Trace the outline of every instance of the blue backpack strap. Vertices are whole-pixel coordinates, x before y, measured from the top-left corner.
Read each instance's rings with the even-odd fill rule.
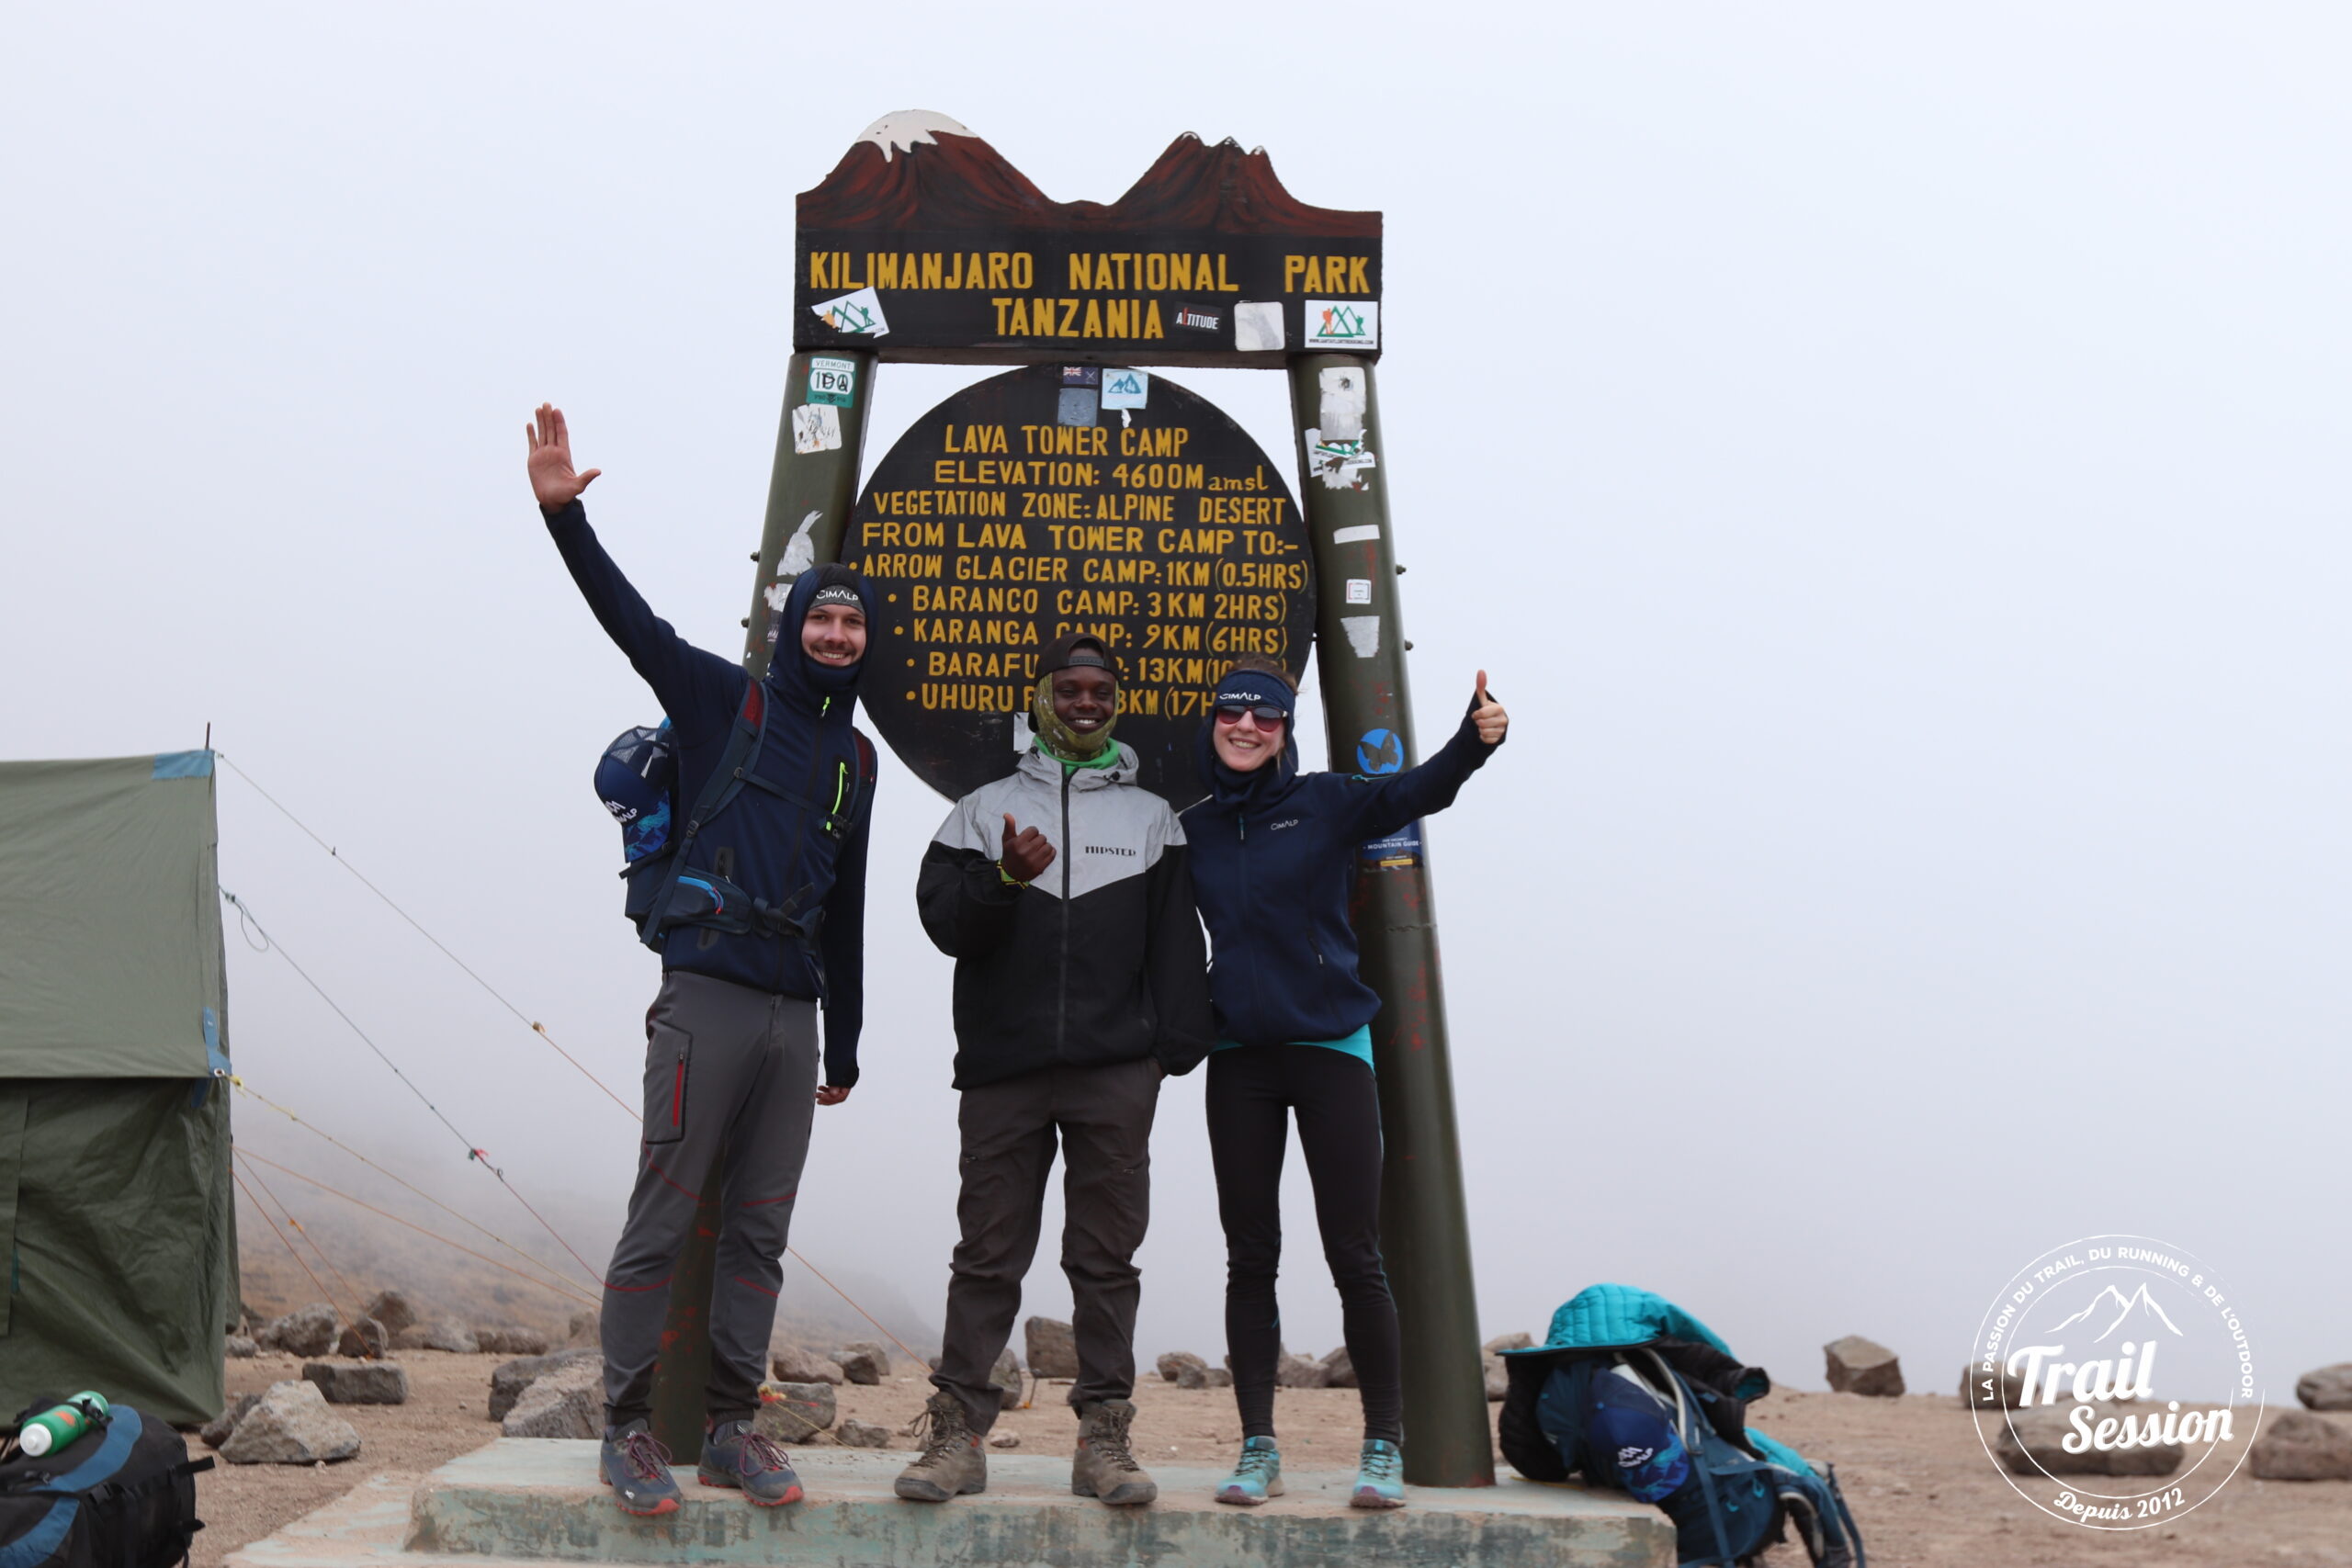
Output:
[[[672,848],[662,886],[654,896],[639,933],[645,944],[660,952],[666,936],[666,918],[680,882],[686,879],[686,858],[699,831],[731,802],[757,762],[766,734],[766,703],[760,681],[748,681],[737,718],[722,754],[695,802],[678,841]],[[722,897],[707,878],[694,877],[696,886],[711,893],[715,902]]]

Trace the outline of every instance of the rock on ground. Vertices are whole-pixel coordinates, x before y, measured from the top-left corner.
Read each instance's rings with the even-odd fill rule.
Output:
[[[356,1428],[331,1409],[319,1388],[306,1380],[275,1383],[238,1422],[220,1450],[221,1458],[232,1464],[279,1463],[311,1464],[351,1459],[360,1451],[361,1440]]]
[[[888,1447],[889,1432],[886,1427],[850,1419],[841,1423],[837,1439],[844,1446],[878,1449]]]
[[[261,1400],[261,1393],[247,1393],[231,1401],[221,1416],[199,1429],[199,1438],[207,1446],[218,1450],[223,1446],[238,1423]]]
[[[595,1362],[581,1361],[563,1366],[533,1381],[502,1421],[502,1434],[510,1438],[581,1438],[602,1436],[604,1408],[602,1360]]]
[[[1275,1380],[1277,1387],[1305,1389],[1328,1387],[1328,1373],[1321,1362],[1283,1351],[1278,1359]]]
[[[311,1361],[303,1367],[302,1377],[318,1387],[331,1404],[402,1404],[409,1399],[409,1383],[406,1370],[393,1361]]]
[[[1487,1354],[1483,1357],[1482,1361],[1485,1393],[1488,1403],[1501,1403],[1507,1398],[1509,1391],[1509,1374],[1507,1365],[1498,1355]]]
[[[487,1413],[489,1420],[501,1421],[510,1413],[530,1385],[539,1378],[568,1366],[594,1362],[601,1377],[601,1352],[593,1348],[580,1348],[542,1356],[524,1357],[502,1364],[492,1371]]]
[[[509,1326],[476,1327],[474,1335],[478,1350],[484,1353],[515,1356],[536,1356],[547,1354],[549,1349],[549,1342],[546,1333],[534,1329]]]
[[[1849,1336],[1825,1346],[1826,1378],[1832,1391],[1883,1397],[1900,1396],[1905,1391],[1896,1354],[1860,1336]]]
[[[279,1349],[298,1357],[326,1356],[334,1348],[337,1335],[337,1318],[333,1305],[317,1302],[300,1308],[268,1323],[253,1337],[261,1348]]]
[[[838,1386],[848,1381],[842,1367],[831,1358],[798,1345],[786,1345],[772,1352],[770,1368],[773,1378],[779,1382],[824,1382]]]
[[[2352,1430],[2324,1416],[2309,1411],[2281,1409],[2269,1413],[2248,1455],[2248,1465],[2255,1477],[2267,1480],[2301,1481],[2352,1481]]]
[[[1023,1372],[1018,1359],[1009,1347],[1001,1352],[991,1371],[989,1382],[1000,1390],[1000,1408],[1008,1410],[1018,1408],[1023,1399]]]
[[[479,1345],[470,1328],[458,1320],[444,1318],[430,1323],[414,1325],[393,1337],[391,1348],[400,1349],[430,1349],[460,1354],[478,1353]]]
[[[1232,1373],[1223,1367],[1210,1367],[1195,1363],[1181,1368],[1176,1385],[1182,1389],[1226,1388],[1232,1386]]]
[[[1187,1352],[1177,1351],[1165,1353],[1159,1357],[1156,1364],[1158,1371],[1163,1380],[1170,1382],[1178,1382],[1182,1371],[1186,1366],[1205,1367],[1207,1363],[1201,1358]]]
[[[586,1310],[573,1314],[568,1324],[563,1343],[566,1348],[601,1345],[601,1323],[599,1311]]]
[[[1496,1355],[1504,1351],[1532,1348],[1535,1343],[1532,1337],[1523,1332],[1519,1332],[1496,1337],[1482,1345],[1482,1352],[1487,1355]]]
[[[1325,1375],[1325,1387],[1357,1389],[1359,1382],[1348,1348],[1343,1345],[1326,1355],[1321,1363]]]
[[[371,1317],[364,1315],[356,1322],[344,1327],[337,1341],[336,1354],[350,1359],[380,1359],[389,1348],[390,1335],[381,1323]]]
[[[2061,1444],[2074,1429],[2069,1421],[2072,1400],[2062,1406],[2037,1406],[2010,1413],[1995,1446],[1999,1459],[2013,1473],[2030,1477],[2036,1474],[2169,1475],[2180,1465],[2185,1447],[2177,1443],[2099,1450],[2094,1448],[2078,1454],[2066,1451]],[[2094,1421],[2143,1415],[2133,1406],[2102,1404],[2094,1407]]]
[[[398,1290],[387,1289],[378,1292],[363,1308],[363,1314],[380,1323],[388,1336],[396,1336],[418,1322],[418,1314],[405,1295]]]
[[[846,1382],[866,1386],[878,1386],[889,1373],[889,1360],[887,1351],[870,1342],[861,1342],[843,1347],[835,1353],[834,1359],[841,1367]]]
[[[2025,1396],[2021,1375],[2003,1370],[1996,1374],[1984,1372],[1977,1363],[1971,1363],[1963,1368],[1959,1389],[1959,1397],[1963,1405],[1973,1407],[2015,1409]]]
[[[766,1382],[759,1389],[760,1405],[754,1419],[754,1429],[780,1443],[805,1443],[833,1425],[838,1412],[833,1385],[823,1382],[794,1383]]]
[[[2307,1409],[2324,1411],[2352,1411],[2352,1361],[2317,1369],[2302,1375],[2296,1383],[2296,1395]]]
[[[240,1335],[230,1335],[224,1340],[224,1356],[229,1359],[250,1359],[258,1354],[258,1347],[254,1339]]]
[[[1008,1432],[993,1433],[988,1439],[989,1447],[1003,1450],[1017,1449],[1022,1441],[1018,1433]]]
[[[1025,1360],[1032,1373],[1040,1379],[1076,1378],[1080,1371],[1072,1325],[1066,1322],[1032,1315],[1024,1322]]]

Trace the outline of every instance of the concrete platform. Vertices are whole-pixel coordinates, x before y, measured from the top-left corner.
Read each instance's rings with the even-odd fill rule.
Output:
[[[1377,1515],[1346,1506],[1351,1472],[1286,1473],[1288,1495],[1255,1510],[1218,1506],[1209,1496],[1219,1470],[1154,1465],[1161,1498],[1146,1508],[1114,1509],[1069,1495],[1067,1456],[991,1453],[989,1492],[936,1506],[896,1499],[890,1483],[910,1457],[901,1452],[823,1449],[794,1450],[808,1499],[789,1508],[754,1509],[731,1492],[700,1487],[684,1472],[684,1506],[659,1522],[621,1515],[595,1477],[594,1442],[500,1439],[425,1476],[380,1475],[274,1535],[228,1556],[228,1568],[492,1568],[497,1561],[632,1564],[816,1562],[844,1568],[1672,1568],[1674,1532],[1657,1509],[1577,1489],[1512,1481],[1474,1491],[1408,1488],[1408,1507]]]

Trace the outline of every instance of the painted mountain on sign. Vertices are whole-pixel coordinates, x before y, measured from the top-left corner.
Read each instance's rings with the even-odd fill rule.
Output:
[[[2112,1285],[2103,1288],[2085,1308],[2054,1325],[2052,1334],[2078,1323],[2104,1321],[2106,1325],[2095,1335],[2094,1342],[2104,1341],[2128,1322],[2154,1320],[2177,1337],[2183,1334],[2149,1295],[2144,1282],[2128,1298]]]
[[[1382,231],[1381,213],[1325,209],[1300,202],[1283,186],[1263,150],[1245,151],[1230,138],[1212,146],[1190,132],[1177,138],[1133,186],[1114,202],[1057,202],[1048,197],[989,143],[946,116],[925,111],[903,111],[883,118],[858,138],[822,183],[797,197],[797,219],[803,232],[885,229],[928,231],[986,229],[1067,231],[1074,229],[1204,231],[1225,233],[1378,239]]]

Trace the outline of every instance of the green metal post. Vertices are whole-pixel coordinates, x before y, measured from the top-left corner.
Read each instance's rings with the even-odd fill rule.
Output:
[[[1493,1442],[1488,1420],[1426,849],[1403,864],[1363,865],[1352,912],[1364,978],[1384,1000],[1372,1029],[1385,1151],[1382,1193],[1382,1240],[1404,1338],[1405,1478],[1414,1484],[1463,1487],[1494,1484]],[[1317,572],[1317,660],[1332,768],[1368,772],[1382,764],[1374,753],[1359,759],[1359,742],[1378,731],[1390,731],[1401,766],[1417,762],[1387,500],[1388,481],[1371,363],[1351,356],[1321,355],[1295,357],[1288,371],[1302,464],[1301,497]],[[1321,435],[1321,451],[1309,449],[1308,431]],[[1338,489],[1322,476],[1337,467]]]
[[[769,590],[813,564],[835,559],[854,502],[876,360],[867,353],[831,352],[820,356],[797,352],[790,362],[751,612],[745,618],[744,667],[755,679],[765,675],[775,619],[768,604]],[[700,1458],[710,1361],[709,1317],[717,1241],[722,1215],[719,1189],[724,1149],[704,1179],[691,1233],[677,1260],[653,1383],[650,1428],[682,1466]],[[839,445],[802,452],[795,423],[811,408],[831,408]],[[849,363],[851,386],[843,392],[835,375],[819,391],[847,402],[811,401],[810,378],[813,359]],[[820,415],[814,446],[833,434]]]

